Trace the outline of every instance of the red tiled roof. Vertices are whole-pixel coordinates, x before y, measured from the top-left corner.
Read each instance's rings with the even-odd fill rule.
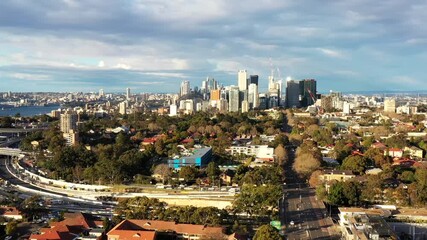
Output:
[[[0,209],[0,215],[7,216],[17,216],[21,215],[21,212],[15,207],[1,206]]]
[[[402,152],[402,149],[396,148],[391,148],[387,151],[392,152]]]
[[[155,240],[156,238],[156,233],[155,231],[139,230],[111,230],[108,234],[108,236],[118,236],[118,239],[123,240]]]
[[[208,236],[212,235],[219,236],[219,235],[223,236],[223,227],[208,227],[203,225],[185,224],[178,224],[174,222],[169,221],[147,220],[125,220],[120,223],[107,234],[110,235],[115,235],[120,231],[126,230],[126,231],[130,230],[139,231],[144,230],[148,231],[153,230],[161,232],[168,231],[172,231],[181,234],[185,234],[183,233],[195,235]]]
[[[40,234],[31,234],[30,239],[40,240],[70,240],[74,239],[83,232],[87,231],[91,228],[96,228],[97,224],[87,216],[81,213],[64,213],[64,220],[60,222],[53,222],[50,224],[50,228],[44,228],[40,229]]]

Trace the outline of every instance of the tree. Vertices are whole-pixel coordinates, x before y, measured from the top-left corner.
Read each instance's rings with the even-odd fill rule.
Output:
[[[342,182],[337,182],[331,186],[329,190],[329,193],[327,198],[329,203],[332,205],[337,206],[341,206],[345,205],[346,201],[344,194],[344,188]]]
[[[218,178],[220,173],[220,170],[217,164],[213,161],[211,161],[208,165],[206,169],[207,176],[211,179],[213,180]]]
[[[288,154],[286,150],[282,144],[279,144],[275,149],[274,154],[275,152],[277,162],[279,165],[283,165],[287,162],[288,158]]]
[[[322,171],[321,170],[317,170],[315,171],[310,175],[309,182],[310,187],[314,188],[322,184],[320,177],[320,176],[322,173]]]
[[[380,149],[376,148],[369,148],[364,154],[366,158],[370,160],[371,162],[375,163],[375,166],[380,167],[385,164],[388,163],[389,163],[389,161],[388,157],[384,156],[383,152]]]
[[[185,166],[181,168],[179,172],[179,177],[185,179],[183,180],[187,182],[191,181],[194,181],[196,179],[198,171],[198,169],[193,166]]]
[[[300,154],[296,157],[293,165],[293,169],[300,175],[301,175],[305,177],[309,176],[312,172],[318,169],[321,165],[321,163],[319,159],[315,158],[312,154],[308,153],[302,153],[304,154]]]
[[[161,176],[163,184],[164,184],[166,180],[170,178],[172,174],[170,167],[166,164],[158,164],[154,170],[154,174],[157,174]]]
[[[268,184],[259,186],[255,186],[251,184],[243,186],[240,193],[236,197],[233,203],[233,207],[236,212],[244,212],[250,215],[268,216],[272,214],[272,211],[278,207],[278,201],[282,194],[282,189],[280,185],[274,185]]]
[[[270,225],[268,224],[264,225],[261,225],[263,226],[259,227],[255,234],[253,238],[253,240],[278,240],[282,239],[277,230]]]
[[[349,156],[346,158],[344,160],[341,167],[345,170],[350,170],[357,174],[361,175],[365,173],[364,172],[367,166],[367,161],[364,157],[357,155],[353,156]]]
[[[346,205],[351,206],[355,206],[359,204],[360,202],[359,195],[360,197],[360,187],[358,183],[356,182],[350,181],[346,181],[348,182],[343,182],[343,193],[346,199]]]
[[[17,222],[14,220],[9,221],[6,225],[5,229],[5,233],[8,235],[13,235],[17,229]]]

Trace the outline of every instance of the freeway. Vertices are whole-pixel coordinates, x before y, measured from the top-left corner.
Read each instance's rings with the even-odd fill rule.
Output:
[[[56,192],[48,190],[44,188],[38,187],[23,181],[17,178],[11,174],[6,166],[10,160],[4,157],[0,157],[0,177],[6,180],[13,186],[21,186],[34,191],[30,192],[26,192],[26,194],[33,195],[37,195],[46,196],[47,193],[50,198],[59,199],[64,200],[64,204],[58,205],[52,205],[47,207],[48,209],[60,211],[63,210],[67,210],[73,212],[88,212],[106,215],[112,215],[112,205],[103,205],[87,202],[78,201],[74,201],[71,199],[66,199],[66,194]],[[59,197],[51,197],[52,194]]]

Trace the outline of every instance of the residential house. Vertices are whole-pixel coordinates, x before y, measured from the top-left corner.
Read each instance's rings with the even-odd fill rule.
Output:
[[[384,152],[384,156],[389,156],[395,158],[395,157],[400,158],[403,156],[404,151],[402,149],[398,148],[390,148]]]
[[[348,170],[323,170],[322,174],[319,176],[321,181],[327,182],[335,180],[336,181],[340,181],[344,182],[352,178],[356,177],[356,176],[352,171]]]
[[[226,170],[222,173],[220,175],[220,179],[221,179],[223,183],[227,184],[227,185],[232,183],[232,179],[233,179],[235,175],[235,171],[233,171],[229,169]]]
[[[210,239],[227,239],[228,236],[223,233],[224,229],[221,227],[210,227],[205,225],[181,224],[170,221],[146,220],[135,220],[124,220],[107,233],[108,240],[120,240],[143,239],[151,240],[164,239],[180,239],[187,240]],[[146,238],[142,238],[143,235]]]
[[[41,228],[38,234],[32,234],[29,238],[29,240],[60,240],[83,239],[88,239],[98,240],[102,239],[104,232],[103,225],[103,221],[97,220],[92,216],[88,214],[78,213],[64,213],[64,221],[50,223],[50,227],[46,228]]]
[[[352,178],[356,177],[356,175],[354,175],[352,171],[346,170],[323,170],[322,174],[318,176],[320,177],[319,178],[325,185],[326,190],[329,191],[330,183],[332,181],[338,181],[343,182],[347,181]]]
[[[21,212],[15,207],[4,206],[0,206],[0,216],[1,216],[7,219],[21,220],[23,217]]]
[[[404,150],[406,152],[408,152],[411,158],[421,158],[419,159],[423,158],[423,150],[417,147],[413,146],[409,147],[405,147]]]

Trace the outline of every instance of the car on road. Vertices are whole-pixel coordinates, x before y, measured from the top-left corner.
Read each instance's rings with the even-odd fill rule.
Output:
[[[291,226],[295,225],[294,221],[290,221],[290,223],[289,223]]]

